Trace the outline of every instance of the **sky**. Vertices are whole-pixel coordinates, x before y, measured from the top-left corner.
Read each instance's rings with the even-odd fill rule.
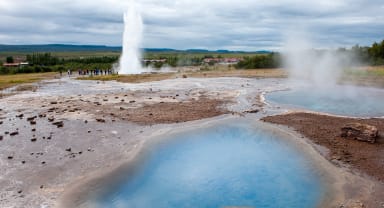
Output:
[[[168,48],[183,49],[198,48],[214,50],[220,49],[253,51],[258,50],[280,50],[284,47],[285,41],[291,32],[304,31],[312,41],[315,48],[327,48],[350,47],[356,44],[363,45],[371,45],[374,41],[378,42],[384,39],[384,0],[252,0],[143,0],[83,0],[79,1],[67,0],[0,0],[0,44],[71,44],[120,46],[122,42],[122,34],[124,29],[123,14],[130,5],[134,4],[142,16],[144,27],[142,47],[149,48]]]

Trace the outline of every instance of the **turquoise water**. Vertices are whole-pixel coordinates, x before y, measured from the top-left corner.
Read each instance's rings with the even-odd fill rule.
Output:
[[[268,208],[289,207],[302,208],[316,207],[322,197],[324,191],[319,178],[303,154],[275,135],[264,130],[252,128],[248,125],[226,124],[177,135],[163,143],[152,146],[147,152],[143,161],[133,174],[121,181],[102,195],[98,196],[93,203],[95,207],[128,208],[158,208],[235,207],[247,207]]]
[[[315,87],[308,86],[308,87],[294,89],[286,91],[280,91],[267,94],[266,97],[267,101],[271,101],[275,103],[290,105],[293,107],[302,108],[314,111],[346,116],[376,117],[380,117],[384,116],[384,90],[371,88],[362,87],[340,86],[336,86],[326,90],[322,90]]]

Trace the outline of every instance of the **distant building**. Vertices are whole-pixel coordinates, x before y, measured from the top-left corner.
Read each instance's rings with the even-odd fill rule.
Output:
[[[244,59],[242,58],[205,58],[203,61],[203,63],[207,64],[211,63],[218,64],[236,64]]]
[[[27,62],[19,62],[15,63],[3,63],[3,66],[6,67],[17,67],[21,68],[25,66],[27,66],[30,64]]]
[[[143,59],[142,61],[145,63],[154,63],[159,62],[164,63],[168,60],[166,59]]]

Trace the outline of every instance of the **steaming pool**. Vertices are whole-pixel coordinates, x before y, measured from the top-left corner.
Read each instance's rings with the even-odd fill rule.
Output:
[[[191,131],[176,134],[146,147],[132,172],[128,171],[123,178],[116,181],[100,194],[91,198],[87,203],[95,207],[155,207],[159,208],[180,207],[295,207],[316,207],[321,201],[325,192],[322,182],[314,167],[306,156],[281,133],[277,133],[246,122],[235,122],[209,126]]]
[[[384,90],[375,88],[351,86],[344,86],[338,85],[328,88],[319,88],[307,85],[305,86],[299,86],[293,87],[289,90],[272,92],[266,95],[266,100],[278,105],[282,104],[286,107],[298,108],[302,108],[318,112],[328,113],[345,116],[368,117],[384,117]]]

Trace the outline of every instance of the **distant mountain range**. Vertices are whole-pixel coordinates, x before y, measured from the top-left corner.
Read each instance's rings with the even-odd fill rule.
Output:
[[[32,45],[4,45],[0,44],[0,52],[23,52],[27,53],[40,52],[65,52],[88,51],[102,51],[119,52],[123,51],[121,46],[114,46],[92,45],[80,45],[58,44],[54,44]],[[165,48],[144,48],[143,50],[147,52],[179,52],[202,53],[262,53],[271,53],[271,51],[265,51],[267,50],[249,52],[241,51],[219,50],[194,49],[179,50],[175,49]]]

